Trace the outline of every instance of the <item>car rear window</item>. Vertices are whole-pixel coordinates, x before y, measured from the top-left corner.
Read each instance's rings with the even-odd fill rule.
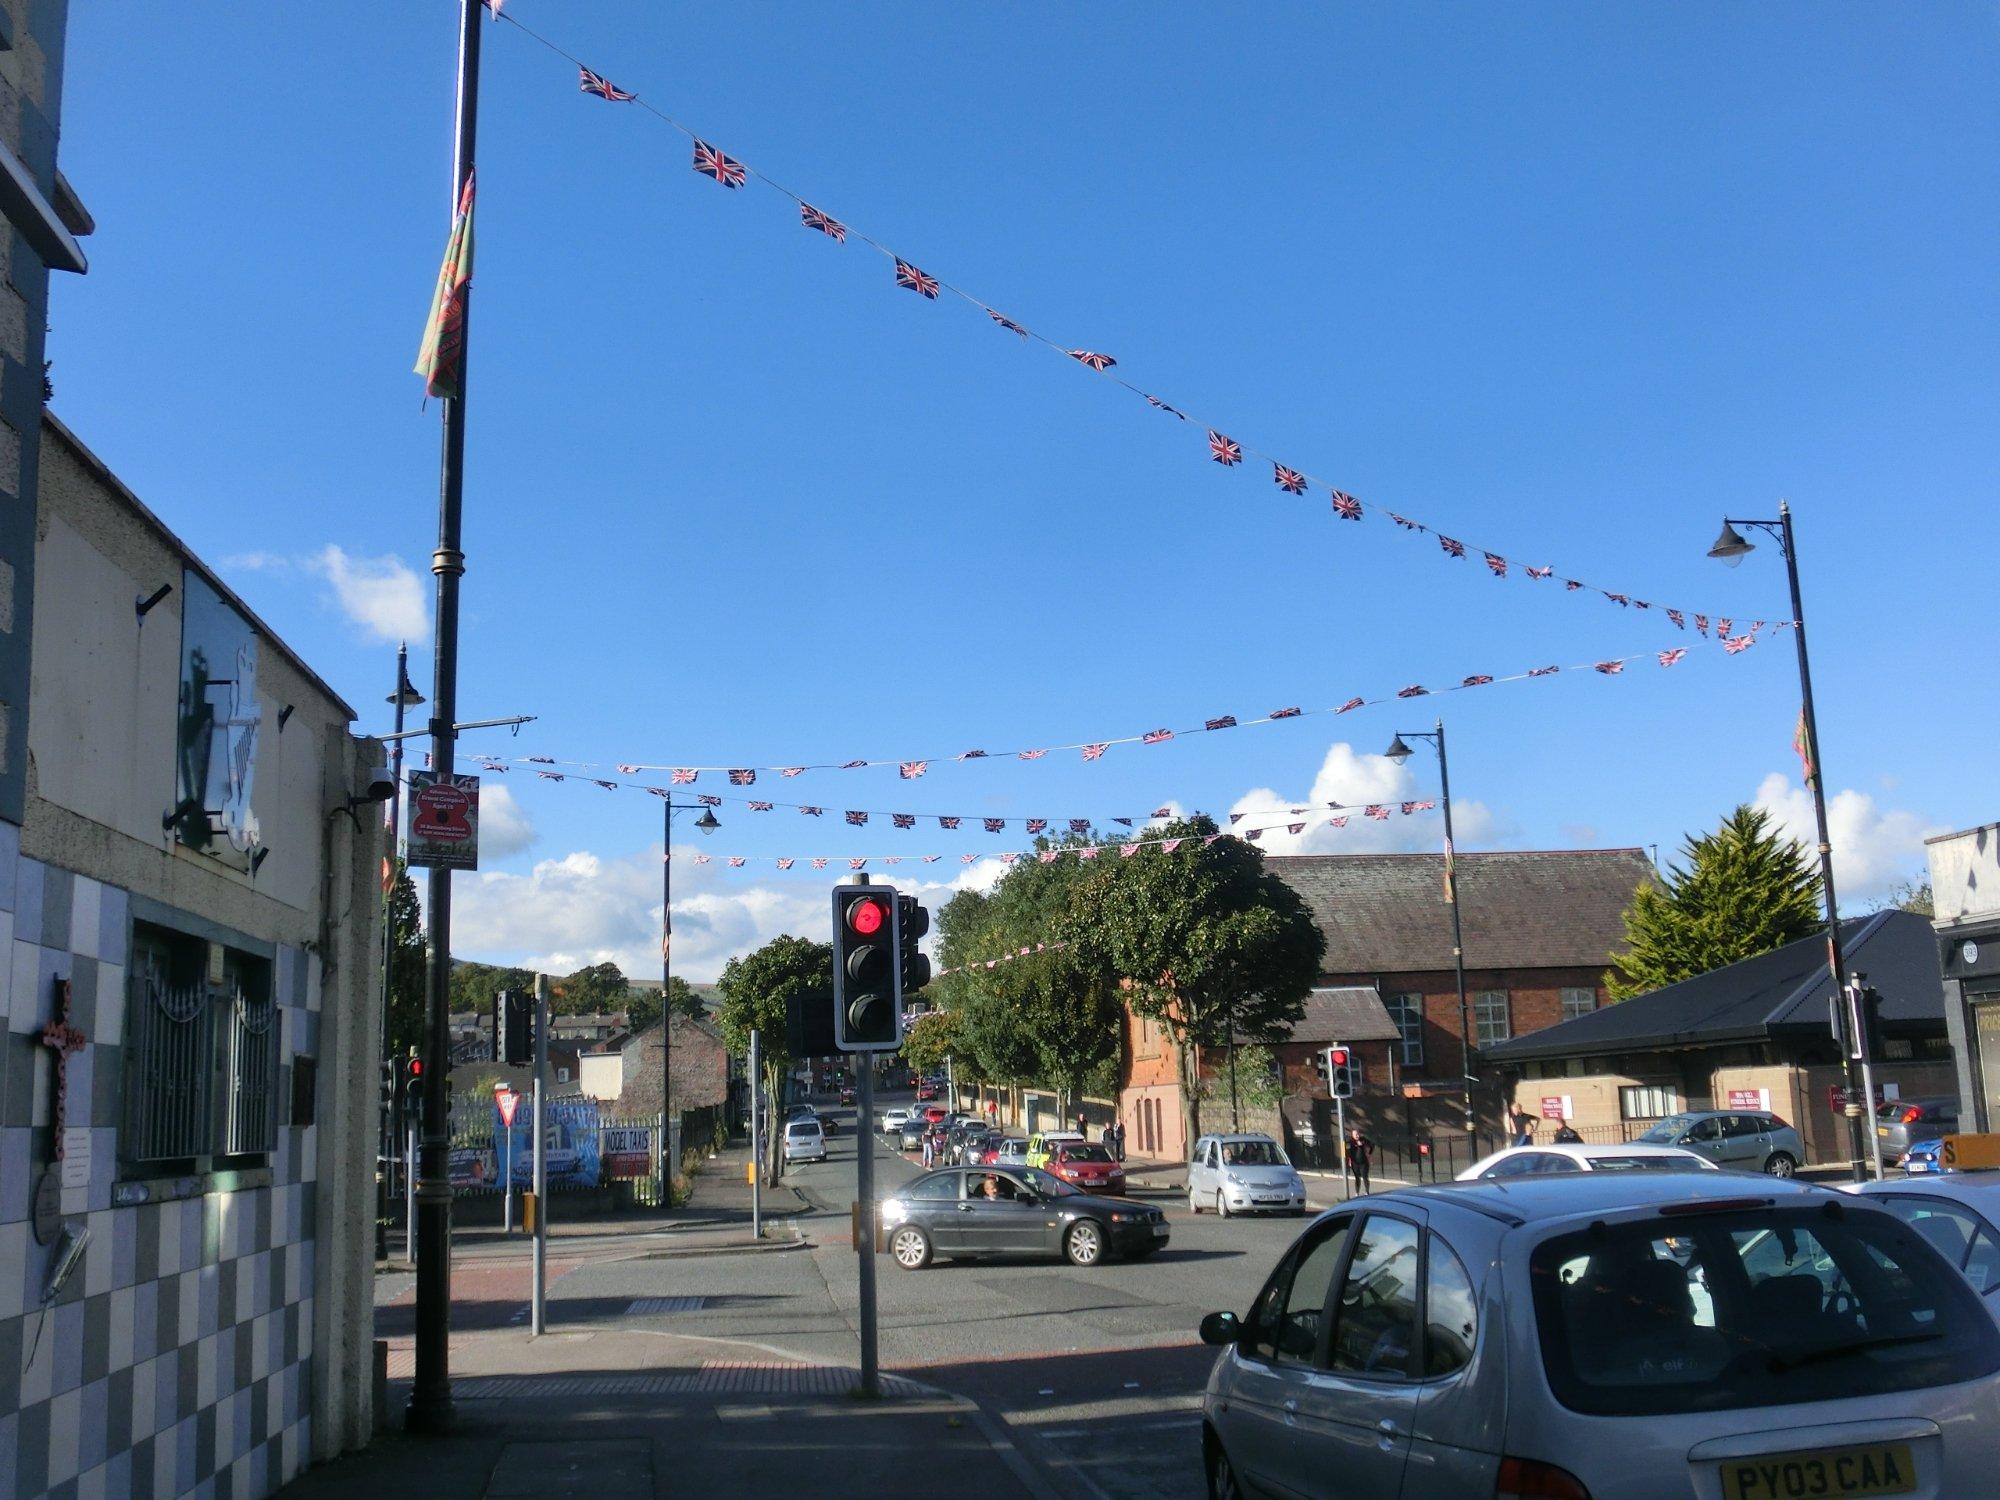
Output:
[[[1573,1410],[1598,1415],[1658,1415],[1838,1399],[1963,1382],[2000,1370],[2000,1335],[1971,1292],[1912,1228],[1884,1214],[1828,1206],[1768,1207],[1597,1224],[1538,1244],[1529,1265],[1543,1360],[1556,1397]]]
[[[1703,1163],[1689,1156],[1635,1154],[1631,1155],[1593,1155],[1589,1158],[1592,1169],[1600,1172],[1625,1171],[1676,1171],[1703,1170]]]
[[[1063,1159],[1074,1162],[1088,1162],[1103,1163],[1111,1160],[1108,1152],[1100,1145],[1093,1144],[1071,1143],[1062,1147]]]

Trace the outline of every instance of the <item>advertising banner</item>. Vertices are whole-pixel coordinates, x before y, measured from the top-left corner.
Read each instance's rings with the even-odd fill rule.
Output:
[[[600,1132],[600,1158],[603,1175],[607,1179],[649,1178],[653,1172],[652,1144],[656,1128],[643,1124],[604,1125]]]
[[[1771,1097],[1769,1088],[1733,1089],[1727,1092],[1727,1107],[1731,1109],[1763,1111],[1768,1112],[1771,1108]]]
[[[479,778],[475,775],[454,774],[447,776],[429,770],[409,773],[411,818],[407,843],[407,863],[412,867],[472,870],[477,869]]]
[[[599,1104],[594,1099],[571,1099],[543,1103],[546,1183],[550,1189],[596,1187],[601,1180]],[[533,1131],[532,1108],[516,1111],[512,1126],[503,1121],[497,1100],[493,1114],[495,1149],[516,1187],[533,1187]]]

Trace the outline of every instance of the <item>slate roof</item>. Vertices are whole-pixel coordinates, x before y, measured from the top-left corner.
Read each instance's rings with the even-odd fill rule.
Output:
[[[1815,935],[1773,951],[1598,1010],[1590,1014],[1482,1049],[1483,1059],[1507,1062],[1829,1035],[1829,1002],[1833,988],[1824,935]],[[1943,987],[1936,942],[1929,918],[1893,909],[1841,922],[1842,942],[1849,973],[1860,972],[1885,997],[1881,1013],[1884,1032],[1896,1037],[1938,1036],[1944,1033]]]
[[[1313,989],[1307,999],[1304,1014],[1282,1039],[1287,1042],[1325,1044],[1399,1039],[1400,1033],[1374,986],[1342,986]],[[1239,1033],[1238,1044],[1250,1045],[1263,1039]]]
[[[1622,914],[1637,886],[1656,877],[1645,852],[1635,849],[1462,853],[1455,859],[1467,967],[1476,970],[1553,967],[1605,967],[1623,940]],[[1323,973],[1407,972],[1452,969],[1450,909],[1443,899],[1442,854],[1268,855],[1264,866],[1303,897],[1327,942]]]

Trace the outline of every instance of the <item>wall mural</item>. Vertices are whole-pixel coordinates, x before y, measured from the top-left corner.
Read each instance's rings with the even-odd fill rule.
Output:
[[[253,805],[254,762],[261,712],[256,683],[258,641],[251,623],[199,574],[184,571],[178,720],[176,738],[176,805],[168,820],[177,842],[242,869],[253,869],[262,846]]]

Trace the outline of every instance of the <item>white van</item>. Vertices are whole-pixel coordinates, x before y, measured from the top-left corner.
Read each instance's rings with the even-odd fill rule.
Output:
[[[784,1158],[787,1163],[815,1161],[824,1162],[827,1158],[825,1138],[818,1119],[810,1117],[792,1119],[786,1124],[784,1140]]]

